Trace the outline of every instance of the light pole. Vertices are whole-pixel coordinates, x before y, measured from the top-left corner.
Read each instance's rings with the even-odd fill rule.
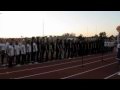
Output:
[[[117,26],[116,30],[118,31],[117,42],[117,50],[118,48],[117,53],[118,65],[119,72],[120,70],[120,26]],[[120,75],[120,71],[119,73],[118,71],[118,75]]]

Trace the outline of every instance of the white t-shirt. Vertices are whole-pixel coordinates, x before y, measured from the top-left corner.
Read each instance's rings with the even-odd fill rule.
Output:
[[[24,43],[23,45],[22,43],[20,48],[21,50],[21,54],[26,54],[26,51]]]
[[[118,52],[119,47],[120,49],[120,44],[117,44],[116,52]]]
[[[107,42],[105,40],[104,45],[106,48],[107,46]]]
[[[33,52],[37,52],[38,50],[36,43],[33,43]]]
[[[29,44],[27,44],[26,48],[26,52],[30,53],[31,51],[31,45]]]
[[[12,45],[9,45],[8,48],[8,53],[7,51],[8,56],[14,56],[14,49]]]
[[[120,48],[120,44],[117,44],[117,48]]]
[[[6,54],[8,51],[9,43],[7,42],[6,42],[5,46],[6,50]]]
[[[20,55],[20,49],[19,45],[14,45],[15,55]]]

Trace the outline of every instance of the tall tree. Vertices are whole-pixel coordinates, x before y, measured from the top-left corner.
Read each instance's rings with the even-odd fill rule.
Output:
[[[100,38],[105,38],[103,39],[107,38],[106,33],[107,32],[100,32],[99,35]]]
[[[83,40],[85,39],[81,33],[78,37],[78,39]]]

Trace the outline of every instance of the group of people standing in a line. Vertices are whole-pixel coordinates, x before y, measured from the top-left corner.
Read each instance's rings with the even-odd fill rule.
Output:
[[[0,43],[0,53],[1,57],[0,60],[0,65],[3,66],[6,64],[9,66],[7,67],[11,67],[15,65],[19,66],[20,65],[32,63],[38,62],[36,63],[39,63],[53,60],[67,59],[82,56],[90,54],[93,54],[107,52],[112,51],[114,47],[114,43],[112,43],[109,41],[105,41],[101,39],[91,40],[81,40],[77,38],[69,38],[64,39],[58,38],[54,39],[56,38],[40,37],[33,37],[31,38],[25,38],[20,40],[14,39],[2,40],[1,38]]]

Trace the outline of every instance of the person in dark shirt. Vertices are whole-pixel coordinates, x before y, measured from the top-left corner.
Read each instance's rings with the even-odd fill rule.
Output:
[[[56,61],[59,57],[59,49],[60,51],[59,46],[59,39],[57,39],[56,42]]]
[[[52,38],[51,40],[50,44],[49,48],[50,46],[50,50],[51,60],[55,59],[54,58],[54,43]]]
[[[35,38],[36,37],[32,37],[31,42],[31,62],[34,63],[34,58],[35,60],[34,56],[35,58],[33,51],[33,45]]]
[[[68,40],[64,39],[64,58],[67,58],[67,41]]]
[[[37,62],[40,62],[40,37],[37,37],[37,38],[36,42],[38,51],[36,52],[37,56]]]
[[[45,49],[46,57],[45,55],[46,59],[44,60],[48,61],[49,59],[49,41],[47,37],[46,40],[45,45]]]
[[[41,51],[40,58],[41,62],[44,62],[44,58],[45,50],[45,37],[42,37],[41,42]]]

